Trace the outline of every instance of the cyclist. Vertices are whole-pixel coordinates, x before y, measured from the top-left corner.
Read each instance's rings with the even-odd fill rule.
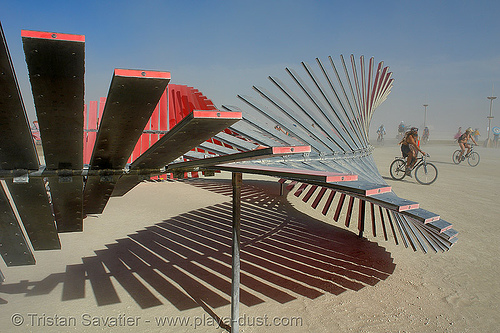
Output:
[[[419,147],[417,143],[418,137],[418,128],[412,127],[405,135],[401,143],[400,141],[402,154],[404,158],[408,157],[407,158],[405,174],[406,175],[411,177],[411,171],[417,160],[418,152],[423,153],[421,154],[426,155],[426,153],[422,151]]]
[[[425,144],[425,142],[429,141],[429,128],[426,126],[424,129],[422,137],[422,140]]]
[[[471,127],[470,127],[466,129],[466,130],[458,139],[458,143],[460,147],[461,151],[458,157],[458,161],[463,161],[465,158],[464,153],[466,148],[468,149],[466,154],[465,155],[469,154],[471,150],[471,145],[468,143],[469,139],[473,141],[476,146],[478,144],[477,143],[472,135],[473,131]]]
[[[402,138],[405,132],[405,126],[404,121],[400,121],[402,122],[398,125],[398,138]]]
[[[382,141],[384,137],[384,136],[386,133],[385,128],[383,124],[381,124],[377,131],[378,136],[377,141]]]
[[[463,134],[462,131],[462,127],[459,127],[457,132],[454,136],[454,139],[457,140],[458,140],[461,135]]]

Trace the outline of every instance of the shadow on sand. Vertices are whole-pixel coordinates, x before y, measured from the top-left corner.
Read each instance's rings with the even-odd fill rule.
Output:
[[[17,283],[0,285],[0,294],[24,294],[28,297],[47,294],[62,284],[62,301],[86,298],[86,280],[90,281],[92,290],[98,307],[121,302],[114,286],[117,282],[128,292],[140,308],[149,308],[169,302],[181,311],[201,306],[212,316],[216,317],[212,310],[230,303],[231,277],[231,235],[232,205],[228,202],[191,211],[163,221],[107,245],[106,249],[95,251],[95,256],[84,257],[81,264],[68,265],[65,272],[51,274],[40,281],[21,281]],[[367,285],[372,286],[388,277],[396,268],[389,253],[383,248],[346,230],[319,221],[298,212],[282,197],[271,194],[261,186],[270,187],[270,183],[245,181],[242,190],[241,245],[241,303],[249,307],[263,302],[272,301],[283,304],[300,297],[314,299],[326,293],[337,295],[347,290],[359,290]],[[190,180],[189,184],[226,195],[232,195],[231,181],[217,180],[208,181]],[[277,183],[272,183],[276,190]]]

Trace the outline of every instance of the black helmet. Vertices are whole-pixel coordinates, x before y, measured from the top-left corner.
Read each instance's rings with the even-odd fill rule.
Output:
[[[417,132],[418,130],[418,128],[417,127],[413,127],[409,130],[412,132]]]

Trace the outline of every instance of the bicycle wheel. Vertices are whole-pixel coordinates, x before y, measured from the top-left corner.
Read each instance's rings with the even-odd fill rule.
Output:
[[[417,166],[415,170],[415,177],[417,181],[421,184],[425,185],[429,185],[433,183],[437,178],[438,174],[438,171],[436,167],[431,163],[427,162],[428,163],[423,163]]]
[[[468,160],[468,164],[472,167],[474,167],[478,165],[480,160],[480,157],[478,153],[477,152],[473,152],[469,155]]]
[[[397,180],[401,180],[405,177],[405,173],[406,163],[403,159],[396,159],[391,163],[390,168],[390,173],[392,178]]]
[[[459,164],[461,161],[459,159],[459,155],[461,151],[462,150],[457,150],[453,153],[452,158],[452,159],[455,164]]]

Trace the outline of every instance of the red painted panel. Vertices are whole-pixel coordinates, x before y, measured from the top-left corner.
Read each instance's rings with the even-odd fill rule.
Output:
[[[89,128],[88,123],[88,111],[87,104],[84,104],[84,129],[88,129]]]
[[[47,39],[61,40],[66,41],[85,42],[85,36],[83,35],[78,35],[61,33],[47,32],[35,31],[25,30],[21,30],[21,37]]]
[[[92,153],[96,139],[97,133],[95,132],[87,132],[86,140],[84,144],[84,163],[89,164],[92,154]],[[97,110],[98,108],[97,101],[90,101],[88,108],[88,121],[85,123],[88,124],[87,129],[92,130],[97,130]]]
[[[86,103],[84,106],[84,123],[83,142],[83,162],[84,164],[88,164],[89,163],[86,157],[88,154],[87,149],[88,151],[88,143],[87,145],[88,139],[88,132],[84,131],[87,129],[88,129],[88,109]],[[34,137],[34,133],[33,135],[32,133],[33,137]],[[33,133],[33,129],[32,132]]]
[[[170,94],[171,99],[172,97],[172,102],[170,105],[172,106],[170,114],[170,128],[172,128],[183,118],[182,111],[181,93],[177,85],[176,87],[172,87],[172,91]]]
[[[194,109],[201,109],[202,107],[199,102],[199,100],[196,94],[197,90],[192,87],[189,87],[189,96],[190,100],[193,105]]]
[[[159,104],[159,130],[166,131],[164,130],[169,130],[168,125],[169,110],[168,109],[168,95],[169,87],[168,85],[160,99]]]
[[[153,112],[150,118],[150,129],[153,130],[158,130],[159,128],[159,120],[160,104],[158,103]]]
[[[404,211],[408,210],[415,209],[419,208],[419,204],[417,203],[418,204],[413,204],[401,206],[399,207],[398,211]]]
[[[145,78],[171,79],[171,75],[170,72],[152,71],[124,69],[115,69],[114,72],[114,76],[118,76],[132,77]]]
[[[143,154],[150,146],[150,138],[151,134],[145,133],[141,135],[141,154]]]
[[[179,86],[180,91],[181,111],[181,118],[176,120],[178,122],[194,110],[194,106],[190,102],[188,98],[188,90],[187,86],[186,86],[180,85],[182,86]]]
[[[102,116],[106,102],[106,97],[101,97],[99,103],[99,113],[97,115],[97,120],[98,128],[100,125],[100,121],[101,123]]]
[[[383,193],[391,192],[392,188],[389,186],[385,187],[382,187],[374,189],[368,190],[365,193],[365,195],[369,196],[372,195]]]
[[[142,140],[142,136],[141,136],[136,144],[136,145],[130,157],[130,162],[132,162],[140,156],[141,152]]]
[[[302,153],[311,152],[311,147],[309,146],[295,146],[291,147],[272,147],[273,153],[274,154],[278,154],[297,153]]]
[[[89,114],[88,125],[87,129],[97,129],[98,113],[98,106],[97,101],[90,101],[89,104]]]
[[[160,103],[158,103],[150,119],[150,126],[151,130],[159,130],[159,125],[160,107]],[[159,134],[150,134],[150,145],[152,145],[156,142],[157,142],[159,138]]]
[[[235,119],[241,119],[242,117],[242,113],[240,112],[232,112],[213,110],[194,110],[196,111],[192,111],[195,118],[214,118]]]
[[[178,98],[177,103],[178,101],[178,107],[179,107],[177,111],[176,118],[177,123],[181,121],[189,112],[187,112],[188,108],[187,97],[185,92],[186,88],[185,86],[178,86],[177,93],[178,91]]]

